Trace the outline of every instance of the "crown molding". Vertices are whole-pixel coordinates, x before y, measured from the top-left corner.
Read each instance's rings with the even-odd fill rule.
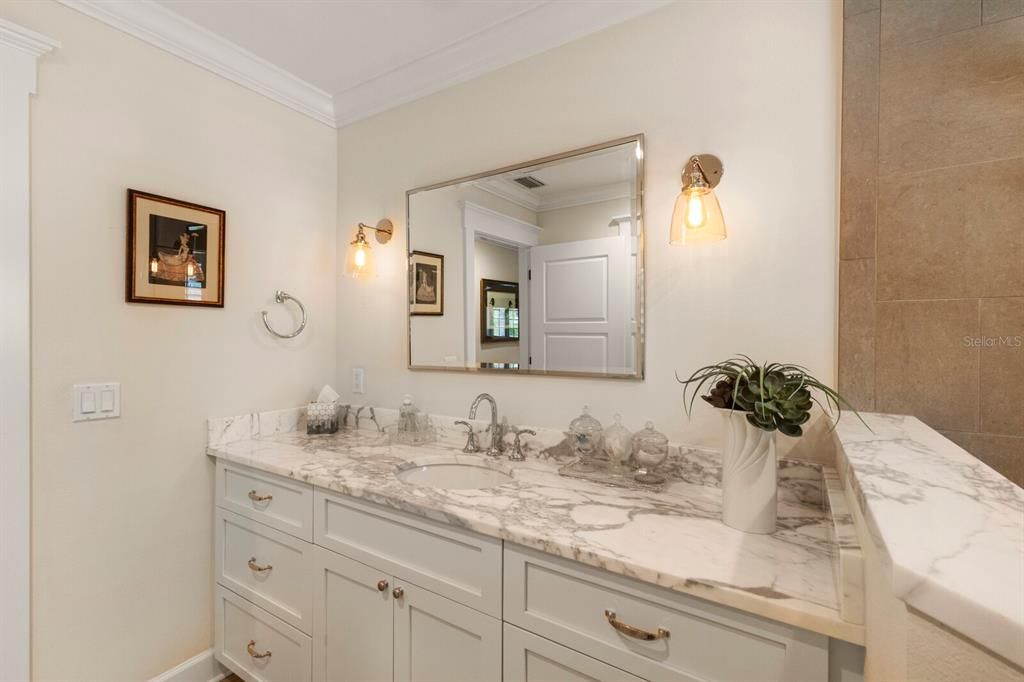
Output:
[[[473,185],[479,189],[526,209],[536,213],[597,203],[617,199],[632,198],[632,183],[625,181],[558,192],[542,198],[523,188],[507,177],[491,177],[475,181]]]
[[[59,0],[62,4],[197,65],[330,126],[335,126],[334,100],[330,94],[297,77],[151,0],[134,0],[130,2],[101,2],[97,0]]]
[[[632,197],[632,183],[625,181],[614,183],[560,192],[542,200],[537,212],[542,212],[591,204],[607,201]]]
[[[6,20],[0,19],[0,44],[9,46],[27,53],[34,57],[38,57],[60,47],[60,42]]]
[[[501,177],[488,177],[475,181],[473,185],[486,192],[533,212],[537,212],[541,204],[540,198],[527,189],[507,178]]]

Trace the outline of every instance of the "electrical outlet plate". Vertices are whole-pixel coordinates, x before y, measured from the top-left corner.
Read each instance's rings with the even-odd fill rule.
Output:
[[[357,394],[363,394],[365,390],[365,373],[363,368],[359,367],[352,368],[352,393]]]

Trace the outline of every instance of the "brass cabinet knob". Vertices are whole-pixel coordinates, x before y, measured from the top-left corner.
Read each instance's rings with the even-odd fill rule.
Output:
[[[396,587],[392,590],[392,594],[395,599],[401,599],[404,595],[404,589],[401,587]]]
[[[386,591],[390,583],[386,580],[380,580],[377,584],[377,589],[382,592]]]

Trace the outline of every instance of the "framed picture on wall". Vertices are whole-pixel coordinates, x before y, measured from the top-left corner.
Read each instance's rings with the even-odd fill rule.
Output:
[[[225,232],[226,211],[136,190],[129,189],[127,200],[128,222],[127,241],[126,302],[224,307]]]
[[[420,251],[413,251],[410,258],[412,288],[410,292],[410,314],[415,315],[429,315],[440,316],[444,314],[444,256]]]

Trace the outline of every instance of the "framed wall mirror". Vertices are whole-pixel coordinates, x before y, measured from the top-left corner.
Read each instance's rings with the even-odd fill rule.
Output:
[[[409,237],[409,367],[413,369],[493,372],[643,379],[644,349],[643,135],[637,135],[407,191],[407,222]],[[424,253],[442,259],[444,267],[429,284],[439,297],[431,315],[423,315]]]

